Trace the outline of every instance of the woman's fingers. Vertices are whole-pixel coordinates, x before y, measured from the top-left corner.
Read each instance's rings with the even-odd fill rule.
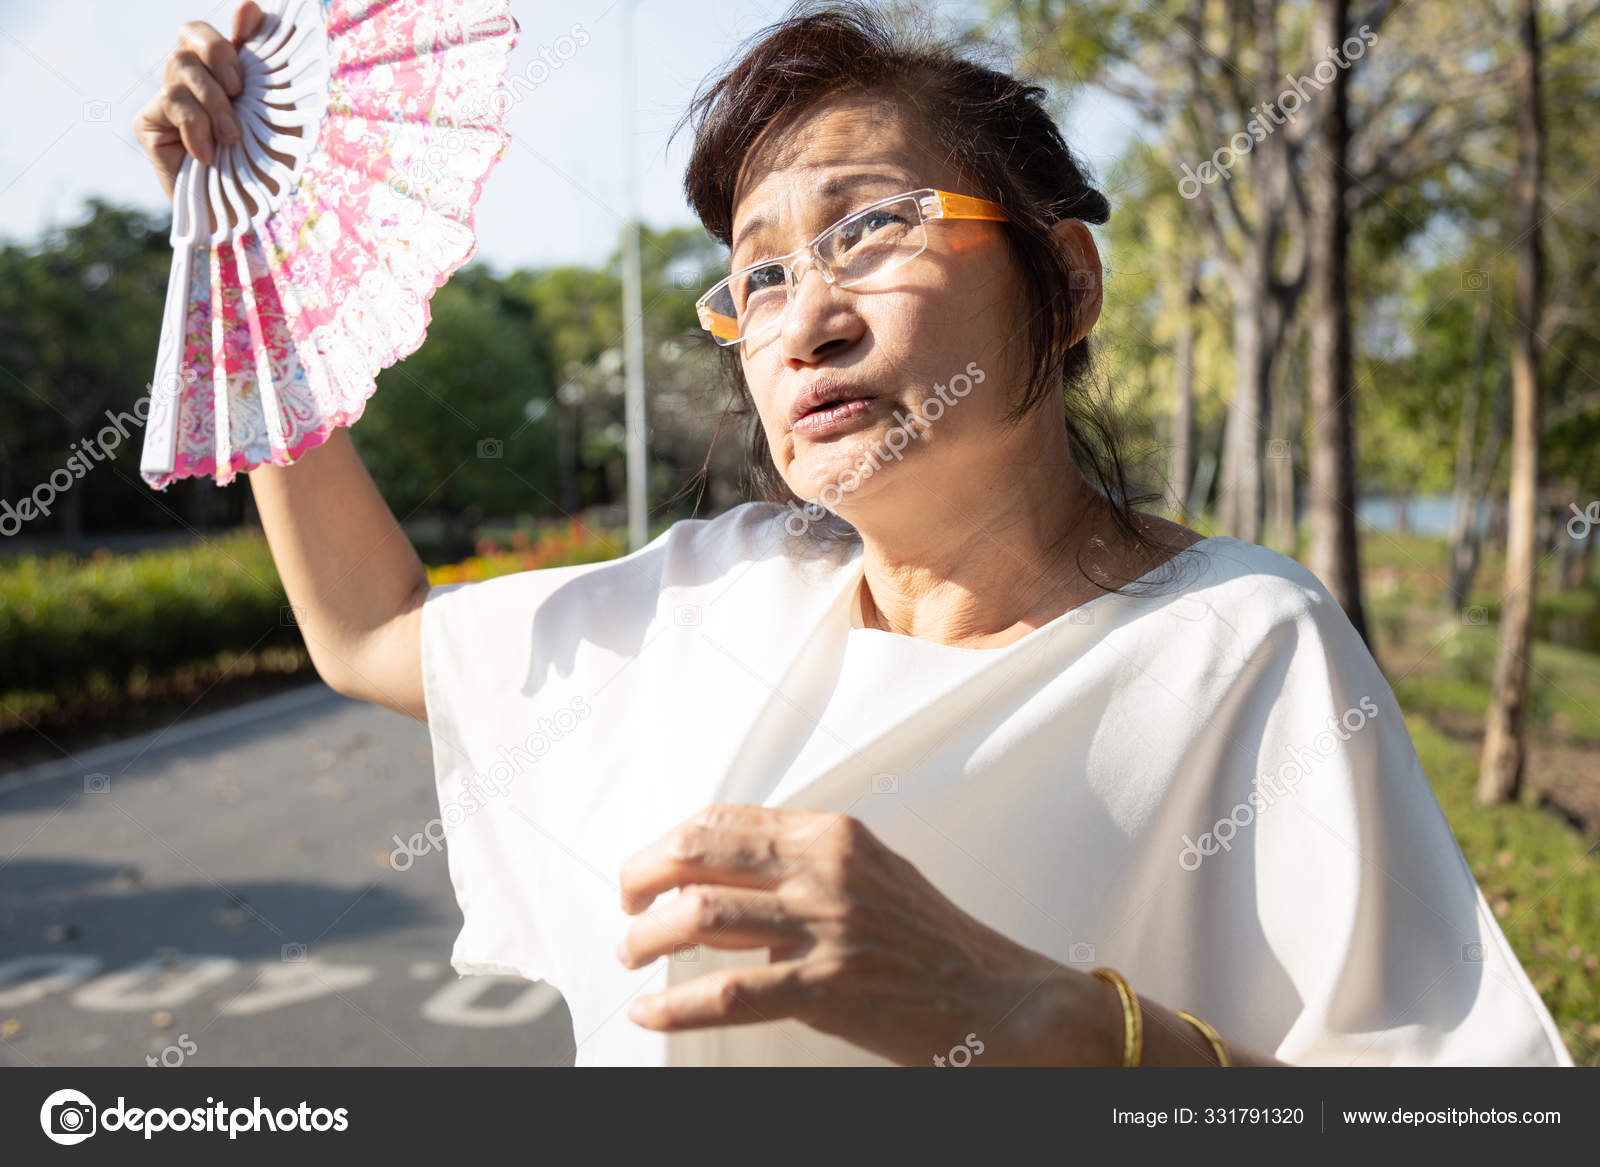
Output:
[[[170,198],[173,188],[173,180],[181,164],[185,151],[179,131],[171,122],[166,109],[167,92],[165,88],[140,109],[133,120],[133,127],[136,138],[150,159],[159,179]]]
[[[633,914],[646,908],[660,893],[688,883],[714,882],[765,888],[773,887],[812,859],[819,843],[828,841],[835,816],[734,804],[712,804],[630,858],[622,868],[620,883],[624,910]]]
[[[643,1027],[655,1030],[678,1030],[769,1021],[800,1014],[815,1000],[827,972],[803,960],[788,960],[740,969],[710,973],[664,991],[637,998],[628,1008],[628,1017]]]
[[[197,140],[203,135],[208,145],[215,141],[232,142],[239,139],[239,126],[232,111],[231,99],[218,78],[194,50],[182,48],[169,59],[167,70],[170,94],[181,101],[180,85],[206,115],[203,124],[191,123]],[[212,160],[191,149],[202,162]],[[192,110],[192,103],[182,102],[186,110]],[[186,145],[190,145],[190,135],[186,133],[184,139]]]
[[[215,28],[207,23],[197,21],[184,24],[179,31],[178,48],[168,60],[168,81],[173,77],[173,62],[188,59],[200,65],[204,71],[215,79],[228,95],[235,95],[242,90],[243,76],[236,47]]]
[[[232,27],[233,31],[233,46],[238,47],[258,32],[264,19],[264,11],[252,0],[245,0],[235,10]]]
[[[634,923],[619,946],[618,957],[627,968],[638,968],[685,945],[701,944],[720,949],[785,947],[805,940],[806,921],[795,917],[793,910],[776,892],[707,885],[689,885],[675,898]]]
[[[186,153],[207,164],[215,161],[217,142],[237,142],[242,134],[230,101],[243,90],[243,73],[237,48],[259,31],[266,16],[252,0],[247,0],[234,11],[232,41],[204,21],[189,22],[179,29],[178,46],[166,62],[162,89],[135,115],[133,125],[136,137],[148,155],[169,198]]]
[[[784,862],[775,838],[730,833],[692,825],[677,828],[630,859],[623,866],[620,881],[624,910],[637,913],[665,891],[693,882],[710,881],[753,887],[771,887],[784,875]]]
[[[174,130],[184,150],[200,162],[209,164],[215,160],[214,144],[209,115],[193,93],[179,81],[168,85],[159,97],[156,115]]]

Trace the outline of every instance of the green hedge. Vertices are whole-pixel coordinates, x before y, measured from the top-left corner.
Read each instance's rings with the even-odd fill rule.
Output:
[[[10,690],[48,691],[108,683],[119,686],[138,672],[155,673],[225,651],[245,651],[301,644],[300,632],[284,614],[288,603],[265,540],[259,532],[245,531],[174,549],[121,556],[98,554],[89,560],[65,555],[21,557],[0,566],[0,693]]]
[[[274,648],[299,648],[303,643],[265,539],[258,530],[244,530],[174,548],[117,556],[102,551],[89,558],[66,555],[26,556],[0,563],[0,696],[125,689],[129,682],[230,653],[255,653]],[[579,525],[523,541],[523,547],[428,570],[432,583],[479,579],[510,572],[608,559],[626,552],[625,539],[615,532],[590,532]]]

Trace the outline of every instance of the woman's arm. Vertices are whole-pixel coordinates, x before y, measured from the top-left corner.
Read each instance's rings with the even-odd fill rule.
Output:
[[[426,720],[420,661],[421,608],[429,587],[424,566],[367,472],[346,429],[341,427],[290,467],[262,466],[248,473],[267,540],[314,665],[323,680],[342,695],[375,703],[422,722]]]

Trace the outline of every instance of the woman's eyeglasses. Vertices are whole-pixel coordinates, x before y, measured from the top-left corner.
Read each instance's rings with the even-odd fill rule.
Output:
[[[764,334],[784,318],[799,280],[801,261],[809,255],[829,284],[846,288],[891,270],[921,255],[927,244],[926,223],[933,218],[1008,221],[1008,216],[992,201],[930,188],[925,188],[882,199],[837,221],[809,243],[784,256],[769,259],[744,267],[718,282],[695,303],[699,321],[719,345],[728,346]]]

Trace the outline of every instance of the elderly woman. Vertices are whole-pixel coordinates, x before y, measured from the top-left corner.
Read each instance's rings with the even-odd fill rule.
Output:
[[[1556,1029],[1486,906],[1426,782],[1391,690],[1335,601],[1299,564],[1255,545],[1196,533],[1133,509],[1110,435],[1087,405],[1088,339],[1101,309],[1101,265],[1088,228],[1109,214],[1042,106],[1042,90],[937,46],[904,42],[867,9],[801,10],[767,31],[694,103],[687,194],[707,231],[730,248],[729,273],[700,299],[700,314],[752,419],[751,473],[763,496],[709,520],[681,520],[645,547],[614,561],[434,588],[342,431],[294,465],[249,475],[268,538],[318,672],[334,689],[428,723],[450,875],[465,920],[451,956],[457,971],[545,978],[567,996],[580,1064],[1158,1065],[1571,1063]],[[226,107],[236,45],[258,17],[247,3],[228,38],[191,24],[138,128],[167,188],[186,149],[204,157]]]

